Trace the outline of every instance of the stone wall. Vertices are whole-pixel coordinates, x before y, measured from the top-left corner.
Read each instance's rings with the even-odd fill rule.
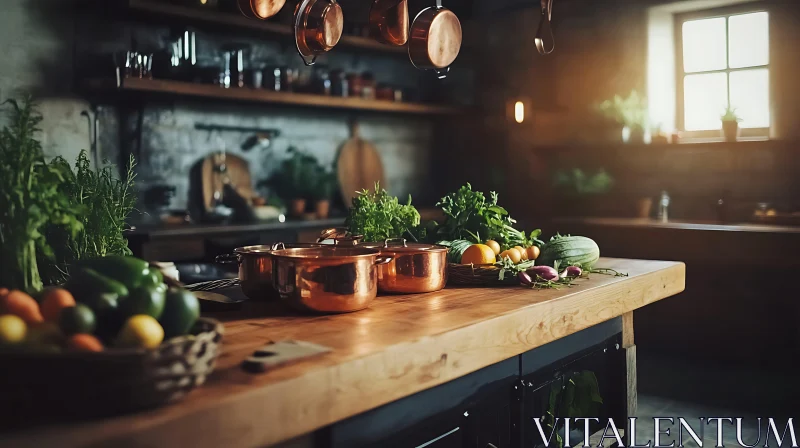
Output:
[[[225,146],[228,151],[241,155],[248,161],[256,181],[268,177],[291,145],[310,152],[327,164],[334,160],[337,148],[349,137],[349,121],[355,118],[361,123],[361,135],[375,144],[383,160],[391,192],[401,196],[412,194],[417,202],[431,202],[428,177],[433,135],[432,119],[426,117],[248,104],[235,104],[194,100],[147,100],[142,103],[141,151],[137,161],[138,186],[141,191],[158,184],[174,185],[177,191],[170,207],[185,208],[188,204],[188,168],[206,155]],[[170,28],[166,26],[107,20],[78,11],[73,0],[5,0],[0,7],[0,42],[4,43],[5,60],[0,66],[0,97],[8,98],[21,88],[36,93],[44,119],[41,138],[48,156],[63,155],[69,160],[90,146],[88,120],[80,114],[91,106],[76,93],[81,73],[88,65],[88,55],[128,50],[133,45],[142,50],[153,51],[168,45]],[[421,76],[402,54],[359,53],[342,48],[321,59],[318,64],[355,72],[372,72],[378,81],[406,89],[412,98],[428,94],[419,89]],[[231,42],[251,44],[248,60],[255,62],[284,65],[306,70],[292,46],[253,33],[240,35],[225,31],[197,29],[198,62],[210,65],[222,45]],[[100,156],[114,163],[120,163],[120,147],[131,142],[120,140],[120,129],[132,129],[136,114],[123,124],[117,102],[101,96],[101,102],[107,103],[100,120]],[[197,123],[260,127],[279,130],[281,134],[268,150],[241,151],[241,145],[252,133],[227,132],[209,137],[208,132],[193,129]]]

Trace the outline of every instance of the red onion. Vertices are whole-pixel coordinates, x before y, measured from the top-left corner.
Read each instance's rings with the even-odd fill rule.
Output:
[[[582,271],[580,267],[574,266],[569,266],[562,272],[561,277],[563,278],[578,277],[582,275]]]
[[[531,285],[533,282],[530,276],[525,272],[519,272],[518,274],[518,278],[522,284],[527,285]]]
[[[532,267],[527,270],[527,274],[528,274],[532,277],[546,281],[557,281],[559,278],[558,272],[552,267],[543,265],[538,265]]]

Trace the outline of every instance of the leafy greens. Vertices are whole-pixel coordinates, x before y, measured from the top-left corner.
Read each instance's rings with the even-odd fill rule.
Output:
[[[390,238],[401,238],[406,236],[416,239],[416,229],[420,224],[420,214],[412,204],[410,194],[406,205],[400,204],[398,198],[390,195],[376,183],[374,191],[364,190],[360,192],[353,198],[352,206],[346,219],[346,225],[352,234],[362,235],[365,242],[381,242]]]

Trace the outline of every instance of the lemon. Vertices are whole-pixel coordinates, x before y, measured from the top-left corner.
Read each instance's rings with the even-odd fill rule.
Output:
[[[158,347],[164,339],[164,330],[155,318],[148,315],[134,315],[126,321],[117,338],[116,345],[123,347],[153,349]]]
[[[483,244],[474,244],[466,249],[462,255],[461,264],[473,264],[477,265],[486,264],[492,264],[496,262],[495,254],[492,248]]]
[[[15,315],[4,315],[0,317],[0,344],[14,344],[24,341],[27,331],[27,326],[21,318]]]

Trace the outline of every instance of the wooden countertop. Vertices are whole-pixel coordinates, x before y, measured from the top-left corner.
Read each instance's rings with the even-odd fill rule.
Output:
[[[250,303],[249,317],[228,315],[219,367],[207,383],[180,402],[160,409],[101,421],[30,429],[23,432],[0,435],[0,446],[62,446],[177,446],[210,447],[266,446],[296,437],[385,404],[441,384],[678,293],[685,288],[685,265],[677,262],[613,259],[603,258],[597,265],[628,273],[628,278],[594,274],[574,287],[551,290],[533,290],[520,287],[494,288],[448,288],[435,294],[380,296],[368,310],[336,316],[308,316],[289,313],[277,303]],[[246,373],[238,367],[243,359],[269,340],[297,339],[329,346],[333,352],[257,375]]]
[[[767,233],[800,233],[800,227],[750,223],[732,224],[722,224],[711,222],[670,221],[662,222],[653,219],[631,218],[575,217],[577,218],[567,217],[569,218],[554,218],[553,222],[557,224],[561,223],[617,227],[678,229],[685,230],[715,231],[738,232]]]
[[[184,224],[153,226],[141,225],[125,233],[125,237],[143,237],[153,239],[192,236],[215,236],[248,233],[271,231],[334,227],[344,225],[344,218],[332,218],[321,220],[291,220],[283,222],[273,221],[245,224]]]

